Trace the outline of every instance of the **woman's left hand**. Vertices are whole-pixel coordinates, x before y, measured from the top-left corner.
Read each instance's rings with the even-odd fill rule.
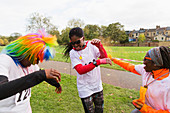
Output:
[[[137,108],[139,111],[143,106],[144,104],[141,102],[137,100],[132,102],[136,109]]]
[[[91,44],[95,45],[96,47],[100,47],[101,40],[97,39],[92,39]]]

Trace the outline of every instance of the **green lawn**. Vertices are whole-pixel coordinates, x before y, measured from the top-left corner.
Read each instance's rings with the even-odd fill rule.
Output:
[[[63,90],[61,94],[57,94],[54,92],[55,88],[54,87],[49,85],[45,82],[42,83],[32,88],[31,104],[33,112],[34,113],[83,113],[83,107],[80,98],[78,97],[78,93],[76,85],[76,76],[71,76],[66,74],[62,74],[62,79],[61,83],[62,87]],[[135,99],[139,98],[139,92],[135,90],[116,87],[112,86],[114,85],[103,84],[104,90],[104,113],[130,113],[134,108],[131,102],[132,102],[133,99]]]

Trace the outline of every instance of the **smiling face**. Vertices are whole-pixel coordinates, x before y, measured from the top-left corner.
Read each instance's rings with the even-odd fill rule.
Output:
[[[153,72],[151,71],[156,70],[160,69],[160,66],[156,66],[156,64],[151,60],[147,60],[149,59],[144,58],[144,62],[142,63],[146,66],[144,68],[146,72]]]
[[[74,47],[76,51],[82,50],[82,48],[84,44],[84,37],[78,37],[75,35],[71,37],[71,42],[70,42],[73,47],[73,49]]]

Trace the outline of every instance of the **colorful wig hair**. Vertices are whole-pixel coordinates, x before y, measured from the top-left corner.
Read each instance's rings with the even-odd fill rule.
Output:
[[[54,36],[48,34],[43,30],[39,30],[38,33],[33,33],[23,36],[20,37],[16,40],[12,42],[8,45],[6,46],[4,50],[5,54],[6,54],[12,57],[17,65],[20,64],[20,61],[26,58],[28,58],[31,63],[31,64],[35,64],[37,61],[37,59],[41,61],[39,62],[43,62],[43,60],[49,60],[50,56],[52,59],[54,56],[54,50],[55,49],[51,48],[57,45],[56,39],[58,39]]]

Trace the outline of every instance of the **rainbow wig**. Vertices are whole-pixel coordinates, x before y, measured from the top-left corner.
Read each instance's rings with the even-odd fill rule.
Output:
[[[4,50],[5,54],[6,54],[12,57],[16,64],[16,65],[20,64],[19,60],[20,61],[24,59],[28,58],[31,63],[32,64],[36,64],[37,60],[37,59],[41,61],[39,62],[43,62],[43,60],[49,60],[50,56],[52,59],[54,56],[54,51],[53,47],[57,45],[56,39],[57,40],[56,36],[53,36],[48,34],[43,30],[39,30],[38,33],[34,33],[28,34],[24,36],[19,37],[18,39],[12,42],[8,45],[6,46]]]

